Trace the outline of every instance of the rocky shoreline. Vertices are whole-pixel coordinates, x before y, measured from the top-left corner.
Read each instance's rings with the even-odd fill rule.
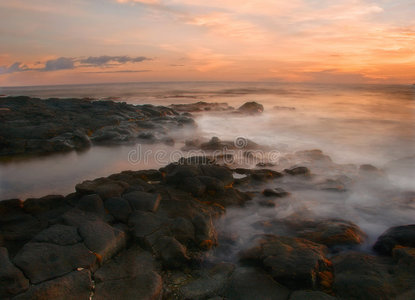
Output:
[[[334,198],[347,192],[355,180],[344,175],[321,178],[312,173],[320,169],[353,169],[359,180],[383,179],[382,171],[370,165],[359,166],[337,165],[326,155],[318,150],[297,152],[282,162],[278,171],[271,162],[259,161],[256,168],[249,169],[223,163],[220,157],[187,157],[156,170],[127,171],[79,183],[70,195],[49,195],[41,198],[0,200],[0,299],[259,299],[415,299],[415,225],[395,226],[383,233],[370,247],[373,251],[363,251],[361,245],[367,242],[367,235],[357,224],[344,219],[314,217],[307,212],[279,217],[274,213],[292,201],[290,194],[301,189],[330,192]],[[147,124],[157,138],[154,142],[164,142],[169,137],[167,129],[196,125],[188,113],[206,110],[206,104],[197,103],[175,109],[160,107],[69,100],[71,109],[86,104],[97,114],[96,120],[76,123],[77,128],[66,127],[70,119],[62,120],[62,128],[54,137],[38,135],[37,140],[52,144],[68,132],[90,129],[91,124],[101,123],[88,138],[94,140],[102,128],[116,131],[121,136],[121,128],[132,128],[130,138],[110,141],[137,142],[137,124]],[[226,224],[227,212],[233,209],[248,210],[260,218],[254,225],[261,233],[243,237]],[[19,134],[34,124],[38,111],[29,122],[19,127],[22,131],[12,131],[7,139],[1,141],[10,147],[2,153],[19,153],[33,149],[12,144],[14,134]],[[207,150],[227,149],[233,145],[216,137],[205,143],[187,142],[186,147]],[[216,104],[210,109],[238,113],[261,113],[261,107],[249,103],[249,109],[235,110]],[[118,125],[105,123],[105,111],[114,109],[123,117]],[[38,105],[36,100],[21,96],[17,102],[29,103],[27,110],[21,118],[31,114],[30,105]],[[257,144],[247,141],[244,145],[244,155],[251,155],[250,149],[261,148]],[[3,128],[12,128],[13,120],[4,110],[2,116],[6,122]],[[74,146],[64,150],[77,149],[76,143],[65,140],[62,144]],[[145,115],[145,120],[128,121],[130,117],[138,118],[139,113]],[[58,105],[59,100],[46,100],[48,106]],[[28,145],[30,137],[18,136]]]

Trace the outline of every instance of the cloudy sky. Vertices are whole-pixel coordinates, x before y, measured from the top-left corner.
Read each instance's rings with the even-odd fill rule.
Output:
[[[0,86],[110,82],[206,80],[324,82],[411,83],[415,82],[415,0],[249,0],[245,1],[227,0],[71,0],[64,1],[47,0],[0,0]]]

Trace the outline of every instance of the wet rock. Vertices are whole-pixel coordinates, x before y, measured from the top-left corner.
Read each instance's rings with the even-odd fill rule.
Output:
[[[259,269],[248,267],[240,267],[235,270],[230,278],[230,282],[225,292],[227,299],[250,300],[252,299],[265,300],[269,299],[282,300],[288,299],[290,292],[287,288],[274,281],[272,277],[265,272]]]
[[[199,102],[186,104],[174,104],[170,105],[175,111],[182,112],[192,112],[211,111],[229,111],[235,109],[226,103],[211,103],[200,101]]]
[[[70,272],[80,267],[83,268],[93,268],[96,261],[96,256],[91,253],[84,245],[80,243],[73,245],[62,246],[48,243],[31,242],[24,245],[14,258],[14,262],[25,274],[29,278],[31,283],[36,284],[46,280],[52,279]]]
[[[381,235],[377,240],[374,246],[373,245],[374,250],[382,254],[389,255],[391,254],[393,248],[398,245],[411,247],[415,247],[415,224],[410,225],[400,226],[390,228]]]
[[[304,290],[302,291],[294,291],[290,296],[289,300],[334,300],[338,298],[336,298],[325,293],[318,291],[314,291]]]
[[[24,210],[28,213],[33,215],[37,215],[54,209],[65,204],[65,199],[63,196],[59,195],[49,195],[44,197],[38,198],[30,198],[25,200],[23,204]]]
[[[232,273],[235,267],[233,264],[227,263],[221,263],[207,270],[201,277],[194,280],[184,285],[180,289],[180,295],[182,299],[192,299],[196,300],[201,299],[206,299],[213,296],[223,293],[229,277]]]
[[[277,281],[294,289],[305,288],[315,288],[319,287],[330,288],[332,276],[331,271],[331,263],[327,259],[325,255],[326,251],[326,247],[304,239],[278,236],[272,235],[266,235],[256,241],[255,246],[240,253],[240,259],[243,261],[249,261],[256,262],[263,266],[273,277]]]
[[[355,224],[351,222],[343,220],[335,219],[329,219],[331,220],[312,221],[304,222],[298,236],[320,244],[323,244],[329,247],[340,246],[345,246],[358,245],[363,243],[366,237],[365,233]]]
[[[334,289],[337,296],[342,299],[363,299],[367,300],[384,299],[393,299],[396,294],[396,290],[391,281],[391,271],[390,262],[381,258],[366,254],[351,252],[353,253],[340,254],[332,259],[335,273]]]
[[[28,291],[15,297],[16,300],[33,299],[69,299],[67,300],[89,299],[93,288],[91,279],[91,275],[89,270],[72,271],[68,274],[61,277],[34,285],[32,285]]]
[[[149,212],[138,211],[134,211],[130,216],[128,224],[132,229],[134,237],[140,242],[146,244],[146,237],[155,232],[165,225],[165,220],[161,218],[153,213]]]
[[[212,218],[209,216],[205,216],[201,214],[197,214],[192,220],[195,230],[195,235],[196,241],[201,247],[208,248],[208,249],[217,244],[217,233],[215,228],[213,224]]]
[[[392,255],[394,259],[395,262],[399,264],[404,265],[411,267],[415,267],[415,248],[406,247],[400,246],[396,246],[392,251]]]
[[[275,188],[273,189],[266,189],[261,193],[265,196],[268,197],[284,197],[289,195],[290,194],[283,189],[281,188]]]
[[[187,255],[186,251],[186,247],[184,246],[174,238],[169,236],[162,236],[156,240],[153,247],[158,256],[161,258],[163,265],[167,268],[179,268],[185,265],[189,261],[189,257]]]
[[[22,292],[23,292],[29,288],[29,281],[25,277],[23,273],[10,261],[7,249],[3,247],[0,247],[0,298],[6,299]]]
[[[103,219],[106,214],[106,213],[103,202],[100,196],[96,194],[89,194],[91,195],[86,195],[81,198],[77,206],[80,210],[91,213],[95,214]]]
[[[113,197],[106,200],[104,206],[105,204],[105,207],[108,211],[115,219],[116,220],[120,222],[127,223],[130,215],[132,211],[131,207],[129,203],[126,199],[119,197]]]
[[[63,246],[76,244],[82,241],[81,237],[78,233],[78,231],[76,227],[59,224],[56,224],[42,231],[34,237],[32,241],[39,242],[50,243]]]
[[[180,217],[173,220],[169,227],[172,234],[180,243],[187,245],[191,244],[195,242],[195,228],[192,222],[186,218]]]
[[[22,97],[5,97],[0,99],[1,109],[7,109],[7,114],[1,113],[2,128],[0,128],[1,146],[0,155],[59,152],[73,150],[82,150],[90,147],[91,143],[98,144],[116,144],[133,142],[139,140],[138,136],[142,129],[147,129],[151,135],[159,137],[153,142],[165,142],[171,138],[166,134],[170,129],[188,126],[195,126],[192,118],[184,116],[179,116],[178,113],[167,107],[147,105],[132,105],[120,102],[106,101],[90,101],[90,99],[39,99],[20,96]]]
[[[261,104],[251,101],[253,102],[247,102],[238,108],[238,111],[245,114],[259,114],[263,112],[264,110],[263,104],[262,106]]]
[[[94,221],[86,221],[78,227],[79,232],[83,239],[86,246],[93,252],[97,255],[99,261],[105,261],[111,258],[115,254],[125,247],[126,243],[126,233],[118,229],[112,227],[106,223],[100,220]]]
[[[161,198],[160,194],[153,194],[139,191],[135,191],[123,195],[122,197],[128,201],[130,205],[133,210],[139,210],[152,212],[156,212],[160,203]]]
[[[284,172],[290,175],[296,176],[297,175],[303,175],[305,176],[310,174],[310,172],[308,168],[304,167],[296,167],[289,169],[285,169]]]
[[[325,162],[327,163],[332,162],[331,158],[327,155],[324,154],[321,150],[317,149],[315,149],[311,150],[297,151],[295,154],[295,156],[302,160],[304,160],[306,162]]]
[[[97,285],[96,287],[94,299],[124,299],[129,300],[140,299],[147,300],[160,299],[162,292],[162,281],[160,275],[154,272],[148,273],[140,274],[133,278],[121,279],[108,282],[104,282]]]
[[[99,178],[92,181],[88,180],[76,185],[75,189],[78,193],[83,194],[98,194],[103,200],[113,197],[119,197],[129,185],[127,183],[120,181],[115,181],[108,178]]]

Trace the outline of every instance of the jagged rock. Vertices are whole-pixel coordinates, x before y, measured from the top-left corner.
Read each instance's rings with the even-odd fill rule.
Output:
[[[0,298],[6,299],[22,292],[23,292],[29,288],[29,281],[25,277],[23,273],[11,262],[9,258],[7,249],[3,247],[0,247]]]
[[[390,228],[381,235],[377,240],[374,246],[373,245],[374,250],[382,254],[390,255],[393,248],[398,245],[411,247],[415,247],[415,224],[410,225],[400,226]]]
[[[249,300],[253,299],[264,300],[272,299],[275,300],[284,300],[288,299],[290,292],[287,288],[281,285],[265,272],[259,269],[248,267],[240,267],[235,270],[230,278],[230,282],[225,292],[227,299]]]
[[[80,267],[92,269],[96,262],[96,256],[91,253],[84,245],[80,243],[73,245],[62,246],[49,243],[30,242],[24,245],[14,258],[14,262],[25,274],[29,278],[31,283],[36,284],[46,280],[52,279],[70,272]]]
[[[312,288],[321,287],[330,288],[332,275],[331,272],[331,264],[325,256],[326,251],[326,247],[304,239],[270,235],[266,235],[256,241],[255,246],[240,253],[240,259],[243,261],[249,261],[256,262],[263,266],[273,277],[277,281],[294,289],[303,288]]]
[[[70,273],[61,277],[34,285],[32,285],[28,291],[13,298],[17,300],[46,299],[54,299],[77,300],[83,299],[88,300],[92,292],[92,284],[90,270],[83,270],[70,272]]]

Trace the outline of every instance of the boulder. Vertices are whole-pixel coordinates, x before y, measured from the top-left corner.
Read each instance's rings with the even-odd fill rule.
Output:
[[[156,272],[158,267],[151,254],[138,247],[134,246],[120,253],[101,267],[100,269],[95,272],[95,278],[96,284],[95,288],[94,299],[140,299],[157,300],[161,298],[162,292],[162,280],[159,274]]]
[[[98,220],[96,221],[86,221],[78,227],[79,233],[83,239],[86,246],[90,250],[97,255],[99,261],[105,261],[109,259],[118,252],[125,247],[126,243],[126,236],[125,232],[113,227],[102,221]]]
[[[34,237],[32,241],[39,242],[50,243],[63,246],[76,244],[82,241],[81,237],[78,233],[78,231],[76,227],[58,224],[56,224],[42,231]]]
[[[223,294],[228,281],[229,276],[231,275],[235,267],[232,263],[221,263],[202,273],[202,276],[185,284],[186,285],[181,286],[179,292],[182,299],[192,299],[197,300],[206,299],[212,297],[219,294]]]
[[[82,300],[80,299],[89,300],[92,292],[93,286],[91,279],[91,275],[89,270],[84,269],[79,271],[77,270],[69,273],[61,277],[34,285],[32,285],[28,291],[15,297],[16,300],[49,299]]]
[[[328,219],[330,220],[313,221],[309,222],[305,222],[301,230],[298,234],[298,236],[309,240],[318,243],[323,244],[329,247],[340,246],[349,246],[362,244],[366,238],[366,234],[360,229],[360,227],[353,223],[348,221],[337,219]]]
[[[0,299],[6,299],[23,292],[29,288],[29,281],[25,277],[23,273],[10,261],[7,249],[3,247],[0,247]]]
[[[179,218],[174,219],[169,226],[171,232],[174,237],[181,243],[185,245],[193,244],[195,241],[195,228],[193,224],[190,220],[187,219],[182,217],[177,217]]]
[[[304,239],[271,235],[267,235],[258,239],[253,247],[246,250],[241,251],[240,256],[241,261],[255,262],[264,267],[272,276],[277,281],[285,285],[294,289],[305,288],[314,288],[321,287],[329,289],[332,282],[331,265],[330,261],[326,258],[326,247]]]
[[[287,196],[290,194],[283,189],[281,188],[275,188],[273,189],[266,189],[261,193],[265,196],[268,197],[278,197],[278,198]]]
[[[289,169],[285,169],[284,172],[290,175],[297,176],[297,175],[301,175],[305,176],[310,175],[310,172],[308,168],[306,167],[301,166],[297,167],[294,167]]]
[[[179,268],[185,265],[189,261],[189,257],[187,255],[186,251],[186,247],[184,246],[173,237],[167,236],[163,236],[158,238],[154,244],[153,247],[157,255],[161,258],[163,265],[167,268]]]
[[[195,236],[196,242],[200,247],[209,248],[217,244],[217,233],[215,228],[213,224],[212,218],[209,216],[205,216],[201,214],[196,214],[192,220],[195,230]]]
[[[253,299],[264,300],[272,299],[275,300],[287,300],[289,296],[290,292],[287,288],[281,285],[265,272],[262,270],[250,267],[240,267],[235,270],[230,278],[229,283],[224,294],[226,295],[227,299],[249,300]]]
[[[113,197],[108,199],[107,199],[104,204],[109,213],[118,221],[120,222],[127,223],[130,215],[132,211],[131,207],[128,201],[125,199],[121,197]]]
[[[70,272],[78,268],[94,268],[96,261],[96,256],[91,253],[82,243],[64,246],[48,243],[31,242],[24,245],[14,258],[14,262],[25,274],[29,278],[31,283],[36,284],[46,280],[52,279]]]
[[[134,191],[123,195],[122,197],[128,201],[130,205],[133,210],[139,210],[152,212],[156,212],[159,206],[161,198],[160,194],[155,194],[138,191]]]
[[[390,266],[390,261],[371,255],[362,253],[353,252],[338,255],[332,258],[333,265],[335,274],[334,279],[334,290],[337,296],[342,299],[359,299],[363,300],[388,299],[395,299],[396,290],[391,281]]]
[[[390,228],[381,235],[377,240],[374,246],[373,245],[374,250],[382,254],[390,255],[394,247],[398,245],[402,246],[413,247],[415,248],[415,224],[410,225],[398,226]]]
[[[98,194],[103,200],[113,197],[119,197],[129,185],[125,182],[121,181],[112,180],[108,178],[99,178],[94,180],[88,180],[76,185],[75,188],[78,193],[83,194]]]
[[[320,291],[303,290],[301,291],[295,291],[291,293],[289,300],[333,300],[337,299],[337,298],[327,294]]]
[[[100,196],[96,194],[91,194],[83,196],[80,200],[77,206],[80,210],[91,213],[95,214],[100,217],[103,218],[105,217],[106,213],[103,202]]]
[[[245,114],[251,114],[249,115],[259,114],[263,112],[264,110],[264,106],[256,102],[252,101],[253,102],[247,102],[238,108],[238,111]]]

